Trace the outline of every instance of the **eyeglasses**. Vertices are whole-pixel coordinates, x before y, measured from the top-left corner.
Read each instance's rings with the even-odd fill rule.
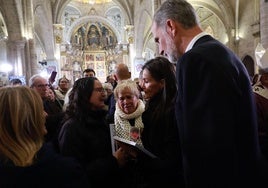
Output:
[[[99,87],[101,88],[94,88],[93,90],[101,93],[106,91],[104,90],[106,89]]]
[[[35,86],[38,88],[42,88],[51,86],[48,84],[40,84]]]

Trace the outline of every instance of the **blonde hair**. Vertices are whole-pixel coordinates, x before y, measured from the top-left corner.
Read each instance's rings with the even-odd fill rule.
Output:
[[[20,86],[16,87],[6,87],[0,88],[0,132],[0,161],[4,163],[12,162],[14,165],[23,167],[24,166],[29,166],[34,162],[34,158],[38,150],[41,148],[44,141],[44,134],[46,133],[45,126],[45,117],[43,109],[42,99],[36,91],[26,86]]]
[[[114,94],[115,100],[117,100],[119,95],[119,93],[120,93],[125,89],[127,88],[130,89],[131,92],[138,98],[139,98],[140,92],[138,88],[137,83],[131,80],[123,80],[119,82],[114,90]]]

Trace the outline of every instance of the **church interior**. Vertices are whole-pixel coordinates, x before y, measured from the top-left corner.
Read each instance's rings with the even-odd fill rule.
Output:
[[[133,79],[138,77],[142,65],[149,59],[157,55],[158,51],[150,30],[154,13],[164,0],[19,0],[0,0],[0,86],[7,85],[9,80],[15,77],[22,79],[25,85],[33,74],[41,74],[47,77],[54,71],[58,72],[57,79],[64,76],[73,82],[82,76],[82,71],[87,68],[91,68],[95,70],[97,78],[104,82],[107,76],[113,73],[115,65],[122,62],[128,65]],[[260,44],[264,49],[268,47],[268,0],[189,0],[196,10],[202,29],[220,41],[235,52],[246,66],[250,76],[258,72],[256,57],[256,49]]]

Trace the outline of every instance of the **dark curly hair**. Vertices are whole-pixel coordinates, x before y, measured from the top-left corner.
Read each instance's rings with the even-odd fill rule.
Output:
[[[75,117],[80,120],[87,116],[87,112],[90,111],[91,107],[91,104],[89,103],[89,99],[93,93],[94,85],[95,80],[99,80],[95,77],[84,77],[86,78],[81,78],[75,81],[75,82],[69,96],[69,104],[66,110],[66,114],[65,119],[69,119],[70,118]]]

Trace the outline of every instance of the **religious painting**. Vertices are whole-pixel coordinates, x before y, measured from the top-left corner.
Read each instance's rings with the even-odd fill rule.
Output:
[[[98,62],[96,63],[98,71],[100,69],[105,69],[105,65],[104,62]]]
[[[109,75],[113,74],[114,71],[117,63],[115,60],[111,60],[113,61],[109,61],[108,64],[108,73]]]
[[[64,70],[69,70],[70,68],[70,67],[66,61],[66,56],[61,56],[60,59],[61,69]]]
[[[85,68],[86,69],[94,69],[95,71],[95,65],[94,61],[92,62],[87,62]]]
[[[106,51],[89,51],[91,52],[84,51],[84,69],[89,68],[93,69],[95,71],[96,75],[96,76],[101,82],[105,82],[107,73],[106,66],[105,61],[106,63],[105,52]]]
[[[96,61],[104,61],[105,54],[103,53],[98,53],[100,54],[96,54]]]
[[[105,74],[106,76],[105,71],[104,69],[100,69],[99,71],[98,69],[96,73],[98,78],[100,78],[105,77],[106,79],[106,77]]]
[[[108,26],[105,24],[101,22],[97,22],[95,23],[86,23],[84,24],[73,33],[72,34],[71,43],[80,44],[83,49],[92,51],[105,50],[114,49],[118,42],[116,35],[112,29]]]
[[[88,32],[88,45],[92,47],[94,46],[96,47],[100,45],[100,34],[98,29],[97,26],[93,25],[91,25]]]
[[[94,61],[94,54],[87,54],[85,55],[86,61]]]
[[[80,63],[78,61],[74,61],[73,64],[73,71],[81,72],[82,70]]]

